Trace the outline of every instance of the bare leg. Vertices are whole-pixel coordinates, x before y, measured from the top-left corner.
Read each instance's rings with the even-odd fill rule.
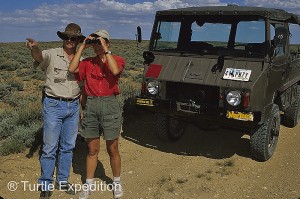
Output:
[[[121,159],[118,148],[118,139],[113,139],[115,140],[107,140],[106,143],[107,151],[110,157],[110,163],[112,171],[114,177],[119,177],[121,173]]]
[[[100,138],[89,138],[87,139],[88,149],[88,154],[86,158],[86,177],[87,179],[91,179],[94,178],[94,174],[97,166],[98,156],[98,155],[100,148]]]

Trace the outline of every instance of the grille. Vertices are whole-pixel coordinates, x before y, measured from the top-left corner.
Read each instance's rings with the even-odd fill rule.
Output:
[[[218,106],[219,104],[219,87],[208,86],[202,85],[183,83],[173,82],[167,82],[166,85],[166,93],[167,99],[173,100],[181,102],[188,103],[192,101],[199,105],[205,105]]]

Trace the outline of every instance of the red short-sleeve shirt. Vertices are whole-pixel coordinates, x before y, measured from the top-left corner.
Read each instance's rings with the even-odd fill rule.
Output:
[[[79,63],[79,79],[80,81],[85,80],[85,90],[87,95],[90,96],[105,96],[118,95],[120,92],[118,86],[118,82],[120,75],[120,74],[116,76],[110,71],[107,60],[101,67],[98,56],[94,57],[86,58]],[[125,60],[121,57],[114,55],[113,56],[121,70],[122,71],[123,71],[125,64]]]

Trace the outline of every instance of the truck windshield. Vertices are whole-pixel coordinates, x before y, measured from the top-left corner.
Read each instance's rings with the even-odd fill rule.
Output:
[[[180,19],[177,21],[173,19],[161,20],[157,21],[157,28],[151,38],[153,50],[164,51],[175,51],[194,53],[219,54],[226,53],[241,55],[250,55],[263,56],[265,52],[265,21],[262,19],[257,19],[237,20],[233,18],[224,20],[215,18],[217,19],[208,18],[206,21],[205,18],[198,20],[190,18],[188,19]]]

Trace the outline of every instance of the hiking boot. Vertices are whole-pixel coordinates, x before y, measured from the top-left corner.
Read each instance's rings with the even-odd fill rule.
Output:
[[[68,182],[56,182],[55,185],[55,189],[57,189],[57,190],[66,192],[67,194],[74,195],[76,194],[75,186],[71,184]]]
[[[85,184],[81,187],[84,187],[81,192],[79,198],[80,199],[87,199],[92,192],[90,188],[90,185],[86,184]]]
[[[120,182],[113,182],[113,195],[115,199],[118,198],[122,197],[123,193],[122,187]]]
[[[50,199],[51,195],[52,195],[52,191],[41,191],[40,196],[40,198],[38,199]]]

